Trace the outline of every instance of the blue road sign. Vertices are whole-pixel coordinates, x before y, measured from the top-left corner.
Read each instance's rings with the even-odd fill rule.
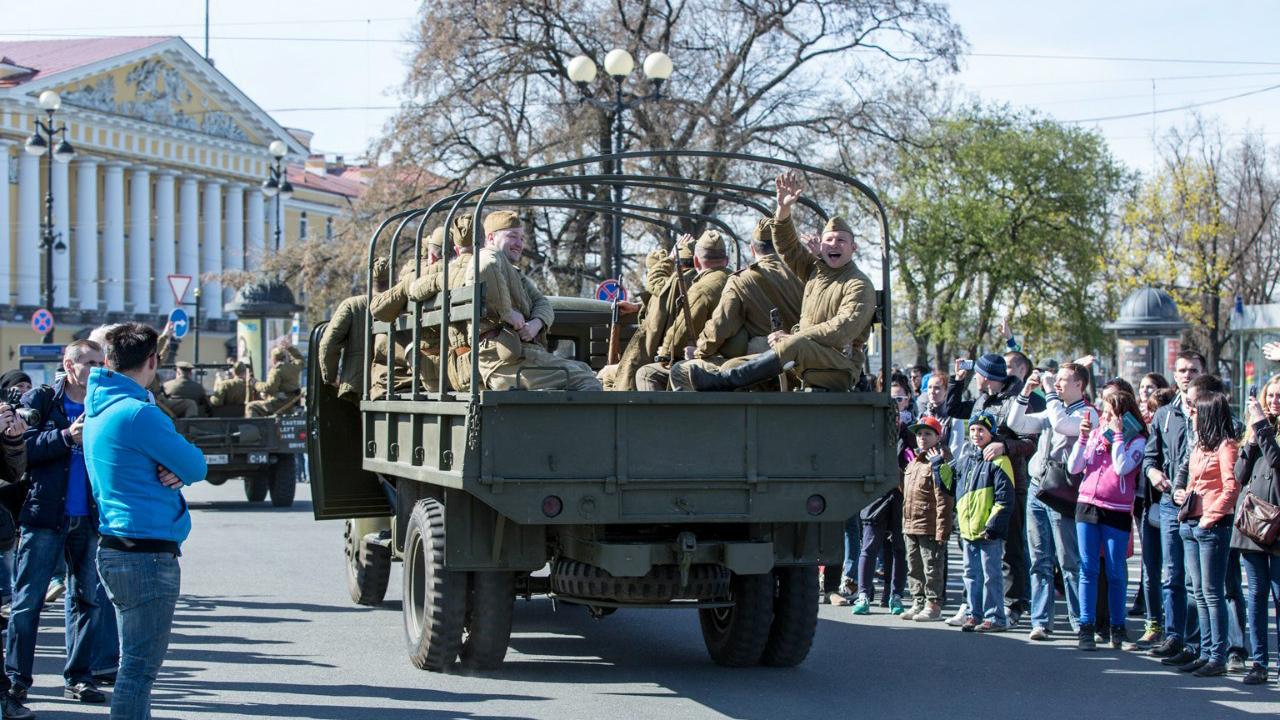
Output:
[[[181,308],[176,308],[171,311],[168,317],[169,322],[173,324],[175,339],[181,339],[188,333],[189,327],[189,317],[187,312]]]
[[[621,286],[618,280],[614,279],[606,279],[597,286],[596,293],[597,299],[608,302],[619,301],[625,301],[627,298],[627,293],[624,287]]]
[[[19,356],[23,359],[27,360],[60,361],[65,348],[65,345],[43,344],[38,344],[28,345],[24,344],[19,346]]]

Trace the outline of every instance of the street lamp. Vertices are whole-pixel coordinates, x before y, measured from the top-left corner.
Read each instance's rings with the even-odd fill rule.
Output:
[[[646,95],[624,94],[623,85],[626,78],[635,68],[634,58],[627,50],[619,48],[606,53],[603,67],[613,81],[613,97],[596,98],[587,87],[598,77],[596,63],[587,55],[579,55],[570,60],[566,67],[567,76],[579,89],[581,102],[609,113],[612,145],[608,153],[615,155],[623,151],[622,113],[646,102],[660,100],[662,83],[670,77],[674,69],[672,61],[664,52],[654,52],[647,56],[643,64],[644,75],[652,82],[652,91]],[[621,217],[618,211],[623,201],[621,184],[614,184],[612,189],[615,212],[611,215],[612,268],[613,278],[621,282],[623,270],[622,255]],[[606,166],[605,171],[615,175],[622,175],[622,161],[618,158],[613,161],[611,169]]]
[[[53,216],[53,162],[69,163],[76,153],[66,138],[67,130],[65,122],[59,127],[54,126],[54,114],[60,108],[61,98],[55,90],[45,90],[38,98],[38,107],[46,112],[47,120],[35,119],[35,129],[25,144],[24,150],[30,155],[37,156],[44,154],[48,156],[48,170],[45,200],[45,214],[40,248],[45,252],[44,306],[52,312],[54,307],[53,262],[55,252],[62,254],[68,250],[60,235],[55,236]],[[44,334],[43,343],[53,344],[53,327]],[[54,141],[61,137],[55,148]]]
[[[275,198],[275,220],[274,243],[275,251],[280,252],[282,221],[281,214],[281,203],[290,199],[293,195],[293,187],[287,178],[287,168],[283,164],[283,159],[287,153],[287,146],[282,140],[273,140],[268,147],[268,151],[274,159],[269,167],[269,177],[262,185],[262,193],[269,198]]]

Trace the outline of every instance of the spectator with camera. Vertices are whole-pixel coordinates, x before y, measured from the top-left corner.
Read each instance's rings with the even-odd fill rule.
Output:
[[[25,434],[30,486],[18,520],[22,528],[16,556],[15,592],[6,644],[6,684],[14,701],[24,701],[33,681],[32,672],[41,612],[49,582],[64,557],[67,561],[69,580],[65,604],[66,628],[65,696],[86,703],[103,703],[106,697],[94,684],[91,671],[92,633],[98,609],[97,540],[97,510],[91,494],[83,450],[84,430],[84,407],[89,371],[104,364],[100,346],[86,340],[68,344],[62,358],[63,375],[52,385],[33,389],[23,397],[23,406],[31,411],[31,427]]]

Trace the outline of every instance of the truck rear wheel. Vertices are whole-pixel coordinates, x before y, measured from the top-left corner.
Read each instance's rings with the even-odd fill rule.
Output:
[[[353,602],[362,605],[375,606],[383,602],[387,590],[392,561],[390,549],[380,543],[368,540],[364,537],[357,537],[354,521],[348,519],[345,523],[345,552],[347,563],[347,576],[349,592]]]
[[[809,652],[816,629],[818,616],[818,601],[816,591],[818,584],[818,568],[810,566],[776,568],[773,573],[776,584],[776,592],[773,603],[773,619],[768,638],[760,664],[775,667],[792,667],[800,664]]]
[[[408,520],[404,553],[403,612],[410,659],[418,669],[440,672],[452,665],[461,650],[463,627],[466,619],[467,573],[445,570],[445,546],[444,507],[438,500],[428,498],[416,502]]]
[[[515,592],[515,574],[508,571],[477,571],[470,573],[469,592],[466,612],[465,633],[461,653],[461,661],[464,667],[479,670],[493,670],[501,666],[508,649],[512,626]]]
[[[255,473],[244,477],[244,487],[246,499],[250,502],[255,503],[264,501],[268,493],[270,482],[269,470],[267,471],[259,471]]]
[[[699,609],[699,618],[704,641],[711,659],[718,664],[730,667],[746,667],[760,663],[769,639],[774,611],[774,576],[770,573],[754,575],[733,575],[728,598],[734,605],[728,608]]]
[[[272,472],[270,480],[270,493],[272,505],[276,507],[290,507],[293,503],[297,489],[296,468],[296,455],[287,454],[277,456],[277,461],[272,467]]]

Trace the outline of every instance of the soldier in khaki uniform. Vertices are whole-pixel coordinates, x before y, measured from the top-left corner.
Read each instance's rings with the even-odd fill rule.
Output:
[[[831,390],[849,390],[859,379],[865,363],[863,354],[875,308],[875,290],[869,278],[856,267],[853,256],[856,246],[852,227],[842,218],[832,217],[824,229],[816,255],[801,246],[791,216],[791,208],[800,196],[802,185],[796,173],[784,173],[777,178],[776,248],[786,263],[805,283],[799,324],[790,331],[782,330],[771,333],[768,338],[770,350],[747,358],[735,367],[719,370],[709,370],[693,364],[686,364],[683,370],[689,375],[673,382],[703,390],[729,390],[750,386],[792,367],[813,386]],[[806,370],[832,371],[805,374]]]
[[[467,285],[484,282],[485,312],[479,330],[479,348],[458,348],[459,379],[469,386],[470,351],[477,352],[480,378],[488,390],[516,389],[519,373],[519,389],[602,390],[601,383],[586,363],[562,358],[548,351],[545,346],[547,332],[554,320],[554,312],[549,301],[514,264],[522,255],[524,244],[524,230],[518,215],[510,211],[495,211],[485,218],[486,247],[480,251],[478,278],[473,263],[467,263]],[[469,326],[465,332],[468,342],[472,336]]]
[[[424,274],[430,273],[440,257],[444,229],[438,227],[430,234],[427,244],[427,256],[417,263],[412,257],[405,264],[394,286],[374,296],[370,305],[371,316],[377,321],[393,322],[408,310],[408,288]],[[437,331],[425,327],[419,334],[419,387],[428,392],[438,392],[438,366],[440,350]],[[412,342],[412,329],[394,333],[394,362],[395,390],[396,394],[412,392],[413,386],[410,377],[412,373],[412,360],[407,351]],[[375,355],[371,375],[371,399],[379,399],[386,394],[387,376],[387,339],[385,333],[375,336],[374,351]]]
[[[219,378],[215,383],[214,389],[209,398],[209,405],[215,408],[227,408],[229,413],[242,415],[244,407],[248,400],[247,393],[246,372],[249,365],[243,361],[237,361],[230,367],[230,376]],[[238,413],[233,412],[238,408]]]
[[[296,361],[293,354],[285,347],[275,347],[271,352],[272,367],[265,382],[258,382],[254,388],[261,399],[248,403],[247,408],[252,416],[257,417],[269,416],[280,412],[292,405],[301,392],[300,378],[302,370],[302,364]]]
[[[455,253],[450,262],[449,284],[452,290],[467,285],[469,269],[473,263],[473,215],[466,214],[456,217],[449,231],[452,247]],[[468,345],[469,339],[457,323],[465,318],[452,318],[448,330],[449,338],[448,351],[441,355],[438,350],[433,360],[433,383],[438,383],[438,364],[442,358],[446,365],[446,375],[450,388],[461,388],[466,384],[460,379],[464,375],[469,379],[470,371],[469,359],[465,367],[460,366],[459,358],[464,353],[461,349]],[[425,302],[435,297],[443,288],[443,263],[433,263],[424,274],[409,286],[407,299],[418,302]],[[439,338],[439,329],[432,329],[433,337]]]
[[[189,418],[208,416],[208,399],[204,386],[193,379],[194,366],[186,362],[178,362],[176,366],[176,377],[163,384],[160,401],[164,403],[176,418]]]
[[[730,368],[733,364],[732,359],[769,350],[768,335],[773,331],[771,311],[777,309],[781,328],[791,328],[798,324],[804,284],[775,251],[773,217],[759,219],[753,234],[751,246],[754,258],[753,263],[729,276],[719,302],[698,339],[693,360],[686,361],[708,369],[723,365],[728,359]],[[674,377],[687,378],[687,372],[676,371]],[[677,386],[674,382],[671,389],[690,390],[694,388]]]
[[[683,305],[687,301],[681,297],[670,319],[669,326],[657,354],[667,360],[653,362],[643,366],[636,373],[636,389],[643,391],[660,391],[667,390],[670,364],[687,358],[692,354],[697,337],[717,306],[729,276],[727,269],[728,258],[720,232],[708,229],[698,239],[694,247],[694,266],[697,273],[693,282],[688,284],[688,307],[692,328],[687,325]],[[686,235],[679,240],[680,245],[693,245],[693,237]]]
[[[655,361],[670,325],[679,310],[679,286],[675,275],[677,264],[665,250],[655,249],[646,259],[647,270],[644,282],[649,298],[640,312],[639,327],[625,348],[618,363],[601,369],[599,376],[607,390],[628,391],[636,389],[636,374],[641,367]],[[687,283],[692,284],[697,272],[693,267],[693,252],[690,246],[676,243],[679,267]]]
[[[335,311],[319,342],[321,382],[337,387],[339,397],[352,402],[359,402],[363,387],[363,377],[365,369],[365,348],[369,301],[369,296],[362,292],[344,300]],[[380,257],[375,260],[373,268],[374,294],[387,291],[389,264],[385,258]],[[341,359],[341,375],[338,369]]]

